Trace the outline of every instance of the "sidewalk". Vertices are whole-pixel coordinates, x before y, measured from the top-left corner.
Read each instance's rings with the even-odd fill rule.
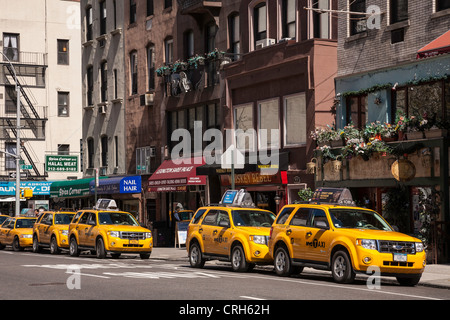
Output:
[[[427,265],[419,283],[419,285],[434,287],[439,288],[443,288],[450,289],[450,264],[431,264]],[[152,252],[151,259],[155,259],[173,261],[182,261],[188,263],[188,257],[186,249],[183,245],[181,248],[165,247],[154,247]],[[326,271],[317,270],[310,268],[306,268],[304,272],[311,273],[325,273],[330,274]],[[383,280],[392,281],[397,281],[392,277],[382,277]]]

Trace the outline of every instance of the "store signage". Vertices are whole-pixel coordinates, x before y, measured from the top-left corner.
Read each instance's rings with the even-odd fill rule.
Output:
[[[45,158],[45,163],[46,171],[49,172],[78,172],[78,156],[62,155],[46,155]]]

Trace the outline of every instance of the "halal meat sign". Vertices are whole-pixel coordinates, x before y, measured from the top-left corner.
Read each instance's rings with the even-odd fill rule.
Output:
[[[62,155],[46,155],[46,171],[49,172],[78,172],[78,156]]]

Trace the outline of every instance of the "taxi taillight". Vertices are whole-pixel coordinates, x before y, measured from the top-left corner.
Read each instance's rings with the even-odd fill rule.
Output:
[[[271,226],[270,231],[269,240],[271,238],[273,230],[273,226],[272,228]]]

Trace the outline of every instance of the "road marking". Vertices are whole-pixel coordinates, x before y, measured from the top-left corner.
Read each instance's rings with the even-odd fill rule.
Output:
[[[240,298],[248,299],[253,300],[266,300],[266,299],[254,297],[248,296],[240,296]]]

